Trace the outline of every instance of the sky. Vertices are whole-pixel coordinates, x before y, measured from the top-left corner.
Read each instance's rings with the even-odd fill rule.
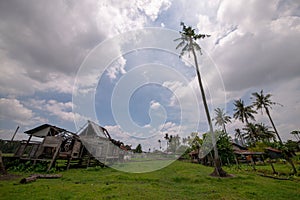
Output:
[[[91,0],[83,1],[61,0],[48,1],[26,0],[0,1],[0,139],[10,139],[17,126],[21,126],[15,139],[26,139],[25,131],[45,123],[52,124],[77,133],[88,119],[96,122],[107,129],[113,137],[133,146],[141,143],[144,148],[158,148],[158,139],[162,140],[165,133],[185,137],[196,131],[205,133],[208,129],[192,57],[188,53],[179,58],[180,49],[175,49],[177,43],[173,40],[180,37],[180,21],[195,28],[197,32],[212,35],[198,42],[204,55],[198,54],[198,59],[212,118],[216,107],[224,108],[229,115],[233,114],[233,101],[242,98],[247,105],[251,104],[251,93],[262,90],[272,94],[272,100],[284,106],[273,106],[271,114],[279,133],[284,140],[291,139],[290,131],[299,130],[300,106],[300,11],[300,2],[296,0],[222,0],[134,0],[130,1],[110,0]],[[233,136],[235,128],[242,128],[243,124],[236,119],[226,126],[229,134]],[[270,123],[265,113],[258,112],[255,116],[257,122]]]

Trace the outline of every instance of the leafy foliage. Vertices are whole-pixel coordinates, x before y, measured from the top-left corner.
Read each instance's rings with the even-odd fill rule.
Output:
[[[134,153],[142,153],[142,148],[141,144],[138,144],[134,151]]]
[[[234,112],[233,116],[235,119],[239,119],[242,123],[246,122],[248,125],[248,119],[255,121],[254,115],[252,115],[257,113],[256,111],[252,109],[252,106],[245,106],[243,100],[239,99],[240,100],[235,100],[234,103],[235,109],[234,107]]]
[[[196,34],[195,29],[194,30],[191,26],[187,26],[182,22],[181,21],[182,31],[181,30],[180,33],[181,37],[173,41],[182,41],[177,45],[176,49],[181,48],[182,48],[181,55],[182,57],[184,53],[193,51],[194,49],[200,52],[202,55],[201,48],[196,42],[197,39],[203,39],[207,37],[210,37],[210,35],[204,34]]]
[[[221,127],[222,127],[224,132],[228,132],[226,130],[225,124],[226,126],[226,124],[231,122],[231,117],[227,115],[226,114],[224,111],[224,109],[216,108],[215,111],[215,115],[216,115],[214,119],[215,121],[215,125],[217,125]]]
[[[296,140],[300,141],[300,130],[293,130],[295,131],[291,131],[290,134],[292,134],[296,139]]]
[[[223,165],[229,163],[227,162],[232,163],[234,160],[234,155],[231,140],[230,136],[228,136],[228,134],[222,131],[219,134],[218,132],[219,138],[218,136],[217,146],[219,153],[219,155],[223,164]]]
[[[15,160],[6,164],[7,167],[8,165],[8,171],[19,172],[27,172],[46,172],[49,163],[45,162],[39,162],[34,165],[33,164],[31,161],[28,161],[24,162],[20,160]],[[50,173],[53,172],[55,172],[55,168],[52,168],[50,171]]]
[[[20,142],[18,141],[5,141],[0,139],[0,149],[2,152],[3,153],[14,153],[20,144]]]

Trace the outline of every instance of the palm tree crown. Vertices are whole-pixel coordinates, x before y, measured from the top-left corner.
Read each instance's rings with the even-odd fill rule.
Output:
[[[235,114],[234,112],[233,116],[235,119],[239,119],[243,124],[245,121],[247,125],[249,123],[248,120],[249,119],[255,121],[255,119],[253,115],[257,113],[256,111],[252,109],[252,106],[245,106],[243,100],[239,99],[240,100],[235,100],[234,103],[235,109],[234,107]]]
[[[216,120],[215,125],[221,126],[222,127],[224,132],[227,133],[225,125],[230,122],[231,122],[231,117],[227,115],[226,114],[224,111],[224,109],[217,108],[216,107],[215,112],[216,115],[214,119]]]
[[[260,109],[262,113],[263,109],[267,108],[271,108],[272,110],[272,105],[281,105],[281,104],[271,101],[271,96],[273,95],[269,94],[264,95],[263,93],[263,90],[261,90],[260,93],[254,92],[256,93],[252,93],[253,97],[250,98],[253,99],[254,99],[253,106],[258,110]]]
[[[196,34],[194,29],[192,27],[188,26],[188,28],[182,21],[180,25],[184,27],[183,28],[180,32],[181,37],[174,40],[175,41],[182,41],[177,45],[176,49],[181,48],[182,48],[182,50],[180,56],[184,56],[182,55],[187,52],[192,52],[195,50],[200,52],[201,55],[202,53],[201,48],[196,42],[197,39],[203,39],[206,37],[210,37],[210,35],[204,34]]]

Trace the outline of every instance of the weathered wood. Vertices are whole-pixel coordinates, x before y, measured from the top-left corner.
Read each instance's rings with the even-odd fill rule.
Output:
[[[30,135],[25,145],[24,150],[24,152],[23,150],[21,157],[25,152],[26,148],[28,145],[32,137],[32,135]]]
[[[52,179],[61,178],[62,176],[62,174],[34,174],[26,178],[21,179],[20,183],[22,184],[29,183],[35,181],[37,180],[35,179]]]
[[[278,174],[275,169],[273,164],[271,160],[269,162],[272,168],[273,172],[273,174]]]
[[[24,152],[26,147],[26,143],[21,143],[14,155],[16,157],[21,157],[22,156]]]
[[[257,174],[263,177],[265,177],[279,180],[291,180],[289,178],[283,177],[278,177],[264,174]]]
[[[31,176],[26,178],[21,179],[20,183],[23,184],[31,182],[36,181],[36,179],[39,177],[35,176]]]
[[[81,148],[81,142],[77,140],[75,140],[74,143],[71,155],[72,158],[78,158],[80,154]]]
[[[36,154],[37,150],[38,151],[40,144],[36,143],[38,144],[32,144],[32,146],[29,153],[28,154],[28,158],[34,158]]]
[[[37,176],[37,178],[44,179],[50,179],[61,178],[62,176],[62,174],[35,174],[32,176]]]
[[[15,136],[19,129],[19,126],[18,126],[14,133],[12,138],[11,141],[12,142],[14,140]]]
[[[7,174],[7,172],[6,172],[4,164],[2,158],[2,151],[0,151],[0,174]]]
[[[255,164],[254,159],[253,161],[253,156],[251,154],[250,158],[251,164],[254,171],[256,171]]]
[[[47,172],[50,170],[56,160],[57,157],[59,152],[62,141],[62,138],[61,137],[57,137],[56,139],[56,143],[55,152],[47,170]]]

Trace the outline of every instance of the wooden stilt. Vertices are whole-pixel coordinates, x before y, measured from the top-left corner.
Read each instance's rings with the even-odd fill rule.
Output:
[[[2,158],[2,153],[0,150],[0,174],[7,174],[7,172],[6,172],[4,164]]]

